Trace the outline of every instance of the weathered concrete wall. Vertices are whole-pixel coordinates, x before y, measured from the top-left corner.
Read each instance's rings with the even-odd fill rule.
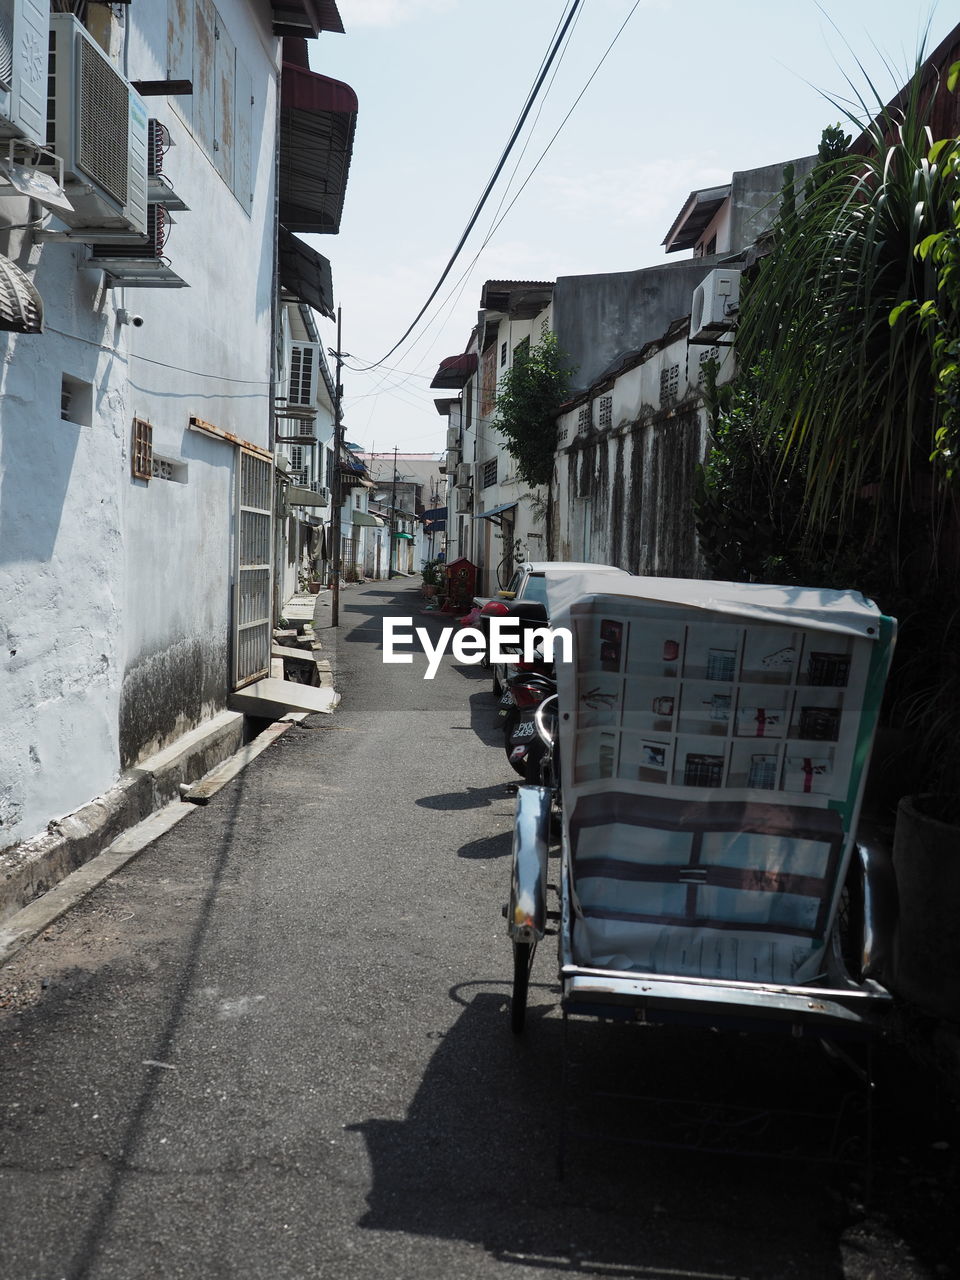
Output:
[[[808,156],[747,171],[735,172],[732,177],[730,208],[730,234],[728,244],[733,252],[738,252],[754,243],[773,223],[778,213],[785,168],[792,163],[795,171],[795,188],[798,200],[802,198],[803,181],[816,162],[816,156]]]
[[[712,259],[691,259],[630,272],[558,278],[554,294],[553,326],[561,348],[575,369],[572,382],[574,390],[585,390],[606,372],[618,358],[629,352],[635,352],[663,335],[674,320],[690,314],[693,291],[715,264]]]
[[[696,539],[693,511],[695,471],[707,448],[707,416],[702,400],[701,355],[724,355],[722,351],[688,346],[685,334],[655,350],[611,381],[596,388],[559,419],[560,441],[552,490],[554,535],[550,556],[612,564],[639,574],[678,577],[704,577],[705,567]],[[732,356],[726,353],[721,377],[732,369]]]
[[[268,446],[275,117],[278,44],[270,35],[269,8],[239,0],[218,0],[218,10],[253,83],[253,205],[244,206],[197,145],[175,99],[150,98],[149,111],[168,126],[176,144],[167,156],[164,170],[192,210],[178,213],[164,252],[189,289],[107,289],[101,271],[82,267],[88,252],[82,246],[31,240],[3,226],[28,220],[26,200],[0,200],[0,247],[32,276],[46,303],[43,335],[0,334],[0,809],[0,851],[111,789],[122,768],[157,750],[226,704],[233,564],[235,448],[187,430],[191,413],[262,446]],[[130,5],[127,74],[133,79],[163,79],[167,72],[167,5]],[[132,479],[131,436],[134,416],[153,424],[153,452],[175,463],[172,478]],[[61,415],[62,379],[72,380],[74,397],[66,418]],[[143,315],[142,328],[117,323],[118,307]]]

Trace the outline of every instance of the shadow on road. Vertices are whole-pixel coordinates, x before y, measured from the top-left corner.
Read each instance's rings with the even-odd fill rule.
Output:
[[[841,1195],[829,1191],[830,1178],[805,1166],[775,1165],[621,1144],[625,1132],[617,1124],[633,1103],[616,1102],[614,1128],[567,1138],[566,1175],[561,1181],[556,1167],[562,1127],[578,1118],[579,1082],[609,1079],[610,1062],[617,1062],[612,1090],[655,1091],[698,1087],[706,1074],[720,1095],[739,1089],[745,1050],[734,1039],[721,1043],[707,1031],[673,1033],[630,1026],[630,1046],[609,1025],[581,1021],[565,1024],[539,1001],[557,989],[536,981],[553,957],[537,961],[527,1031],[519,1040],[508,1031],[507,990],[491,993],[490,986],[454,993],[464,1010],[432,1059],[405,1120],[370,1119],[353,1127],[366,1141],[374,1178],[362,1227],[476,1242],[500,1260],[567,1271],[724,1280],[781,1276],[817,1280],[843,1275],[839,1251]],[[562,1086],[564,1050],[581,1067],[565,1097]],[[775,1077],[782,1069],[779,1052],[762,1061],[762,1071]],[[761,1064],[752,1048],[753,1076]]]
[[[465,790],[420,798],[414,803],[423,808],[438,810],[465,810],[484,807],[501,802],[512,795],[506,784],[497,784],[482,788],[469,787]]]
[[[850,1073],[838,1074],[815,1042],[687,1027],[664,1028],[558,1017],[553,948],[544,948],[533,970],[526,1032],[520,1037],[510,1035],[508,982],[469,983],[450,991],[463,1010],[432,1058],[404,1120],[372,1118],[351,1127],[366,1139],[373,1182],[361,1227],[473,1242],[501,1261],[577,1273],[690,1280],[822,1280],[877,1276],[908,1280],[957,1273],[950,1177],[938,1191],[927,1124],[910,1113],[929,1109],[911,1085],[890,1076],[878,1097],[873,1197],[865,1210],[863,1092]]]
[[[509,857],[512,851],[512,832],[508,831],[493,837],[485,838],[470,842],[460,848],[457,857],[476,860],[488,860]]]

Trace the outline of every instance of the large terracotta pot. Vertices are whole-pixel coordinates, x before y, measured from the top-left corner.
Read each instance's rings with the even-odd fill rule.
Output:
[[[897,812],[893,858],[899,897],[899,917],[893,987],[898,994],[922,1010],[943,1018],[960,1021],[960,826],[938,820],[922,812],[923,797],[906,796],[900,801]]]

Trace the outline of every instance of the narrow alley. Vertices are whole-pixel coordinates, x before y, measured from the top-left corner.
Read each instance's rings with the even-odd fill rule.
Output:
[[[934,1133],[916,1127],[881,1154],[897,1178],[878,1185],[908,1214],[905,1222],[856,1210],[863,1188],[858,1167],[768,1163],[634,1147],[568,1134],[566,1177],[557,1178],[564,1053],[573,1065],[568,1092],[613,1070],[615,1091],[745,1094],[773,1078],[782,1101],[801,1098],[805,1112],[849,1088],[814,1047],[692,1031],[667,1032],[576,1022],[564,1046],[552,947],[536,957],[527,1032],[517,1041],[508,1030],[509,950],[499,908],[506,897],[513,804],[486,671],[445,660],[435,682],[421,679],[426,659],[388,667],[380,662],[382,617],[419,614],[419,596],[404,583],[371,583],[345,593],[334,659],[341,709],[292,728],[211,801],[165,835],[19,954],[0,974],[0,1120],[3,1132],[0,1274],[20,1280],[159,1277],[477,1277],[569,1271],[636,1276],[733,1277],[919,1277],[943,1274],[946,1243],[929,1230],[941,1215],[931,1187]],[[909,1239],[911,1196],[924,1206],[917,1239]]]

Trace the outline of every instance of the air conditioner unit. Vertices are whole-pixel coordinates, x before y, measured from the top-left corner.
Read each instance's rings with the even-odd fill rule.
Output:
[[[291,344],[290,364],[286,399],[282,401],[279,410],[284,417],[314,417],[319,407],[320,367],[320,344],[295,342]],[[301,433],[309,434],[306,429]]]
[[[459,449],[448,449],[445,458],[445,466],[448,473],[452,472],[460,462],[460,453]]]
[[[175,191],[169,177],[164,171],[165,158],[168,151],[175,145],[166,126],[156,119],[148,119],[147,137],[147,203],[161,203],[169,210],[188,211],[189,207]]]
[[[47,66],[50,14],[49,0],[0,0],[0,138],[22,138],[38,146],[45,146],[47,122]]]
[[[456,509],[458,514],[465,514],[471,512],[473,508],[473,494],[472,489],[466,489],[462,488],[457,490],[457,500]]]
[[[149,205],[146,238],[114,242],[94,243],[91,247],[91,256],[81,263],[81,267],[94,267],[105,271],[107,287],[187,287],[186,283],[171,268],[163,250],[169,228],[173,221],[163,205]]]
[[[469,463],[461,463],[456,466],[455,479],[455,485],[458,487],[468,487],[472,488],[472,465]]]
[[[148,120],[146,106],[73,14],[53,14],[50,18],[49,56],[52,88],[48,104],[47,142],[63,161],[66,193],[74,209],[57,214],[74,231],[96,230],[96,236],[84,237],[101,242],[147,235],[147,176]]]
[[[712,343],[716,338],[735,327],[739,304],[740,282],[741,271],[733,269],[719,269],[709,272],[693,293],[689,338],[690,342]]]
[[[148,121],[147,140],[147,172],[149,178],[162,176],[164,167],[164,158],[168,149],[173,145],[169,131],[159,120],[150,117]]]
[[[146,238],[142,240],[120,242],[92,243],[91,248],[92,259],[108,259],[115,261],[153,259],[160,260],[163,256],[163,249],[171,221],[164,206],[160,205],[150,205],[147,214],[147,231]]]
[[[447,431],[446,444],[447,450],[458,450],[460,445],[460,432],[458,427],[448,427]]]

